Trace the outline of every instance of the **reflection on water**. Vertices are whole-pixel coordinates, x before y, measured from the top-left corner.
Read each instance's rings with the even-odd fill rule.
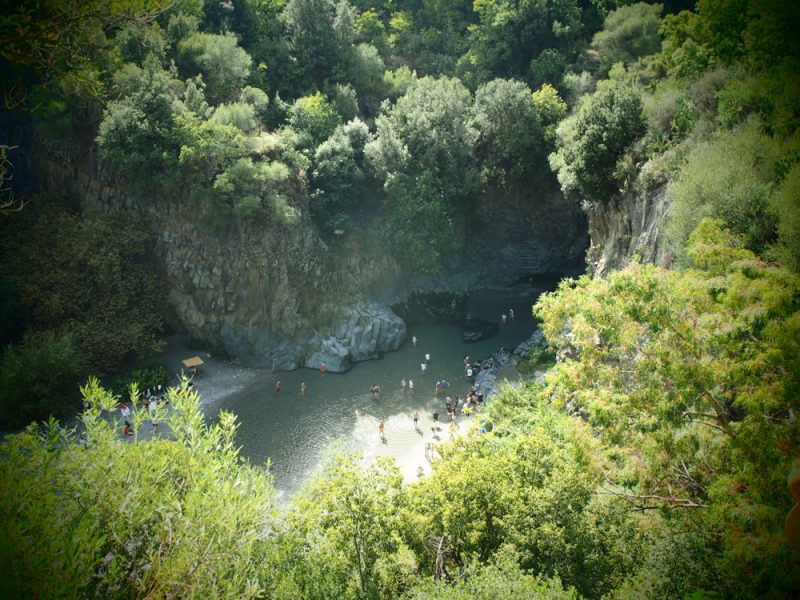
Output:
[[[318,370],[302,369],[274,374],[281,382],[281,392],[275,392],[274,380],[231,400],[221,407],[237,414],[240,425],[238,438],[243,454],[256,464],[263,464],[269,457],[277,489],[289,495],[295,492],[319,464],[321,454],[333,443],[345,450],[358,450],[368,458],[383,453],[402,457],[420,445],[423,438],[413,427],[412,414],[418,409],[422,416],[421,429],[425,439],[430,439],[431,413],[437,409],[443,417],[441,439],[447,439],[448,435],[443,397],[435,398],[435,383],[446,378],[451,384],[448,391],[453,398],[466,395],[470,385],[464,376],[463,359],[466,354],[476,360],[486,357],[501,347],[511,350],[534,331],[535,324],[530,312],[538,290],[526,285],[503,290],[482,292],[472,296],[468,309],[473,314],[499,323],[501,314],[512,307],[516,317],[500,328],[499,334],[487,340],[471,344],[463,343],[458,325],[422,324],[409,327],[408,339],[398,351],[387,353],[383,359],[358,363],[347,374],[320,374]],[[403,393],[400,382],[403,378],[414,381],[414,393]],[[420,364],[426,352],[431,354],[431,363],[426,374],[420,373]],[[374,383],[382,387],[379,400],[374,400],[369,390]],[[385,442],[380,439],[377,427],[379,418],[385,420]],[[413,334],[419,339],[415,348],[410,341]],[[301,383],[306,383],[305,394],[301,395]]]

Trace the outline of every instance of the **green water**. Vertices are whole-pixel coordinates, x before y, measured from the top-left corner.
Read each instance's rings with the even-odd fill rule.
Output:
[[[390,454],[405,460],[405,470],[425,465],[421,441],[431,439],[432,411],[441,412],[442,430],[437,433],[442,441],[449,436],[444,397],[435,397],[436,380],[447,379],[450,383],[449,394],[465,396],[470,386],[465,376],[463,358],[483,359],[502,347],[510,351],[533,332],[535,325],[530,309],[541,289],[525,285],[504,290],[479,292],[471,297],[468,306],[469,313],[500,323],[500,314],[514,308],[515,318],[501,325],[498,335],[476,343],[464,344],[459,326],[447,324],[422,324],[410,326],[407,340],[398,351],[385,354],[385,358],[357,363],[348,373],[320,375],[319,371],[307,369],[279,373],[260,387],[227,401],[220,407],[238,414],[240,425],[238,439],[244,455],[257,465],[270,459],[276,487],[283,499],[294,493],[319,465],[322,455],[333,445],[338,449],[361,451],[367,460],[379,454]],[[418,409],[423,417],[420,431],[415,431],[411,416]],[[402,378],[414,380],[414,393],[402,393]],[[432,355],[427,373],[421,374],[420,365],[426,352]],[[369,390],[374,383],[382,387],[380,399],[374,400]],[[385,419],[385,440],[380,438],[377,428],[378,419]],[[280,379],[281,391],[275,392],[274,381]],[[306,382],[305,396],[300,394],[301,382]],[[418,338],[416,348],[412,344],[412,335]],[[464,417],[459,417],[460,427],[465,426]]]

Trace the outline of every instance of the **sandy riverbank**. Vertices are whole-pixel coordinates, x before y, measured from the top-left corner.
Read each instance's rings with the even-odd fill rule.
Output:
[[[199,393],[201,405],[207,414],[213,414],[223,400],[245,391],[250,388],[260,386],[277,380],[276,374],[266,369],[257,369],[238,366],[216,358],[206,351],[191,350],[187,348],[187,338],[182,335],[174,335],[166,337],[166,345],[159,357],[165,363],[172,385],[177,383],[182,372],[188,372],[181,361],[198,355],[204,362],[200,369],[200,374],[193,378],[194,389]]]

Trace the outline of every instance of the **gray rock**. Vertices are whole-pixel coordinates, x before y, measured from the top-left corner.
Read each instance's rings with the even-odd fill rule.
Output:
[[[505,350],[501,348],[500,350],[492,354],[495,364],[501,366],[507,366],[511,364],[511,355]]]
[[[513,355],[520,358],[527,358],[531,349],[535,347],[543,350],[547,348],[548,345],[541,328],[537,328],[529,338],[518,345],[513,351]]]
[[[303,366],[314,369],[318,369],[324,363],[326,366],[327,371],[338,373],[346,372],[351,368],[352,364],[349,355],[341,356],[335,356],[320,352],[310,354]]]
[[[475,378],[475,385],[476,391],[484,396],[484,401],[488,400],[499,392],[499,387],[497,383],[498,369],[495,362],[491,359],[482,361],[480,370]]]
[[[341,321],[332,328],[335,334],[321,341],[320,350],[312,353],[305,362],[305,366],[318,369],[321,363],[325,361],[327,369],[333,372],[339,372],[349,369],[353,362],[376,358],[383,352],[395,350],[401,345],[408,333],[404,321],[388,308],[375,304],[361,304],[352,308]]]

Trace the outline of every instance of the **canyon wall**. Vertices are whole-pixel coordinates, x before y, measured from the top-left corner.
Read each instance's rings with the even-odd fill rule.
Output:
[[[435,277],[421,277],[404,269],[377,236],[359,236],[357,231],[347,232],[342,240],[323,241],[310,219],[306,198],[292,199],[300,218],[292,225],[271,219],[241,223],[222,232],[210,232],[199,227],[197,209],[176,199],[134,196],[102,169],[92,149],[68,151],[37,136],[31,158],[37,185],[43,191],[66,194],[79,200],[84,210],[135,211],[148,217],[155,234],[155,246],[169,290],[169,300],[176,322],[197,338],[224,346],[230,355],[245,365],[286,369],[319,366],[323,361],[330,370],[346,370],[352,361],[368,359],[398,347],[406,337],[405,323],[387,307],[420,292],[468,292],[475,289],[508,286],[521,278],[540,273],[573,272],[581,268],[587,241],[585,218],[575,202],[566,202],[558,193],[524,189],[509,194],[489,194],[469,221],[472,225],[463,252]]]

